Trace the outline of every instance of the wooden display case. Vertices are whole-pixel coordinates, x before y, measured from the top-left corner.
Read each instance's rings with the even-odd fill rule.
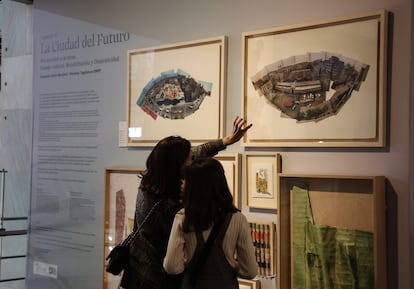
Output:
[[[297,190],[292,191],[293,186],[300,186],[308,192],[311,217],[313,222],[311,226],[333,227],[335,231],[337,229],[351,230],[357,232],[368,232],[372,242],[372,254],[368,260],[372,260],[373,275],[371,279],[373,288],[380,289],[385,289],[387,285],[386,250],[386,215],[385,192],[385,176],[354,176],[289,174],[279,173],[277,228],[277,289],[298,288],[295,277],[306,275],[298,264],[296,257],[308,260],[303,270],[309,266],[309,254],[307,250],[294,252],[294,248],[298,248],[293,241],[296,228],[292,225],[294,218],[300,218],[292,212],[294,208],[298,208],[296,199],[294,195]]]

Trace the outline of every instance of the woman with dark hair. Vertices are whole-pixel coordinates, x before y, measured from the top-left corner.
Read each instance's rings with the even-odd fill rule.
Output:
[[[237,117],[233,124],[233,129],[231,134],[222,139],[209,142],[193,148],[189,141],[179,136],[169,136],[159,141],[151,152],[146,162],[146,170],[143,174],[137,196],[134,223],[134,230],[141,224],[149,212],[153,209],[136,238],[131,242],[129,263],[123,274],[120,286],[126,289],[171,289],[178,288],[177,279],[165,273],[162,262],[166,252],[168,239],[174,217],[177,211],[181,208],[182,182],[184,169],[191,164],[192,160],[199,157],[209,157],[213,156],[230,145],[240,140],[251,125],[246,125],[246,121]]]
[[[191,288],[204,289],[239,289],[237,277],[252,279],[256,276],[258,268],[255,256],[255,251],[252,240],[250,227],[246,217],[233,205],[233,199],[228,186],[223,167],[220,162],[212,158],[202,158],[194,161],[191,166],[187,168],[185,176],[184,207],[175,216],[163,265],[168,274],[181,274],[187,268],[186,274],[195,270],[199,273],[192,279],[193,283]],[[219,226],[219,231],[202,265],[196,270],[194,266],[193,256],[201,256],[200,251],[215,226]]]

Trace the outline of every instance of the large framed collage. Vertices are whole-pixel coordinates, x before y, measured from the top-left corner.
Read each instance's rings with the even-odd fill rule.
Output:
[[[330,282],[332,289],[349,280],[333,280],[331,274],[352,276],[351,267],[342,266],[340,270],[327,273],[321,269],[331,261],[319,258],[320,250],[310,257],[305,254],[306,246],[317,247],[316,235],[331,230],[347,236],[352,244],[354,235],[358,235],[367,247],[359,248],[334,238],[323,249],[349,262],[354,250],[360,250],[366,258],[355,265],[369,268],[371,275],[350,277],[355,283],[376,285],[368,288],[385,288],[387,272],[384,268],[386,253],[384,211],[384,177],[290,174],[282,173],[282,158],[279,148],[384,148],[387,144],[387,111],[388,13],[385,9],[357,15],[295,25],[244,32],[242,36],[242,66],[241,117],[255,126],[240,139],[243,152],[221,152],[214,157],[222,163],[235,206],[248,213],[259,270],[255,280],[239,279],[240,288],[268,289],[270,279],[274,287],[287,289],[319,287],[319,282]],[[159,139],[168,135],[181,135],[196,145],[224,136],[226,113],[227,36],[211,38],[128,51],[127,147],[153,147]],[[131,231],[137,189],[142,168],[107,168],[105,174],[105,255]],[[104,269],[104,289],[117,289],[120,277],[107,274]],[[293,187],[298,183],[310,190],[301,200]],[[318,280],[304,272],[308,269],[322,277]],[[301,232],[309,230],[317,232],[304,237]],[[260,221],[260,214],[268,214],[265,221]],[[308,212],[306,202],[312,203]],[[275,219],[268,223],[268,216]]]
[[[179,135],[188,139],[194,144],[199,144],[211,139],[217,139],[223,137],[224,125],[225,97],[226,86],[227,40],[225,36],[158,46],[128,51],[127,114],[127,146],[153,146],[159,140],[168,135]]]
[[[243,140],[244,146],[255,147],[380,147],[386,146],[386,104],[387,82],[387,11],[380,10],[355,16],[248,32],[243,34],[243,89],[242,101],[243,117],[261,128],[247,132]]]

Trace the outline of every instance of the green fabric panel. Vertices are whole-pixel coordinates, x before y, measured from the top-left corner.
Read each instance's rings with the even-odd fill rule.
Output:
[[[292,288],[297,289],[374,289],[373,233],[361,231],[314,224],[310,204],[308,190],[297,186],[294,186],[291,192],[292,201],[291,206],[292,212],[291,225],[293,242],[293,271]]]

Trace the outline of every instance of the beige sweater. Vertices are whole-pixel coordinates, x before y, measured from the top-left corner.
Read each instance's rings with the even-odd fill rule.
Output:
[[[233,214],[223,240],[223,250],[227,260],[238,276],[238,277],[250,279],[255,277],[258,270],[258,265],[255,258],[255,251],[252,240],[249,224],[245,216],[242,213],[238,212]],[[163,265],[167,273],[172,274],[178,274],[183,272],[186,264],[190,261],[196,248],[197,242],[195,233],[184,233],[182,226],[184,218],[184,208],[175,214],[175,217],[169,239],[167,251]],[[204,241],[206,240],[212,228],[203,232]]]

